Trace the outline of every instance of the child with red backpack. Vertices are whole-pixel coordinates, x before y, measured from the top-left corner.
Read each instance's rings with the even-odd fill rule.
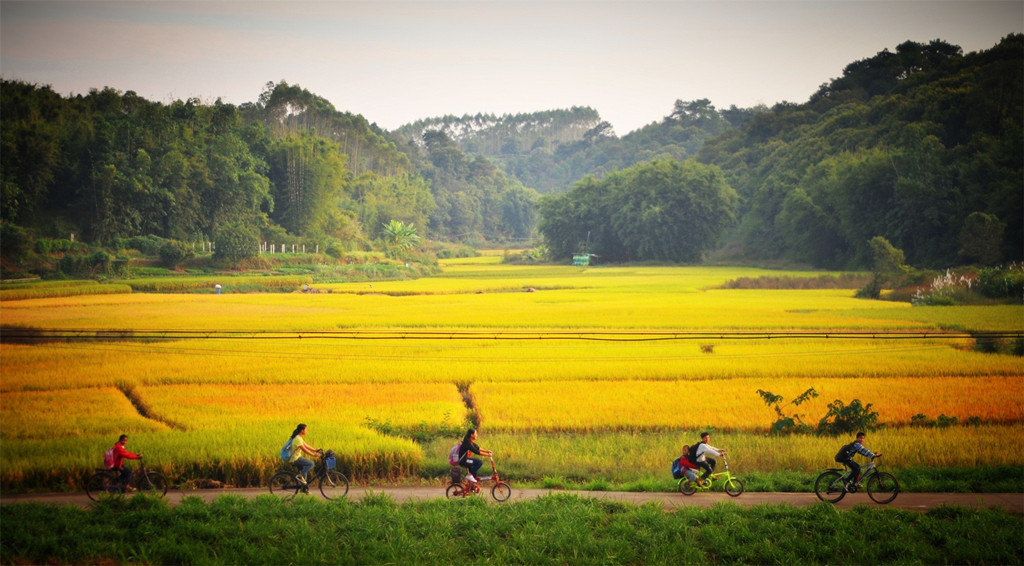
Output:
[[[689,460],[689,447],[684,447],[682,455],[673,461],[671,470],[674,479],[681,479],[685,476],[690,481],[697,481],[695,470],[699,470],[698,466]]]
[[[105,452],[104,459],[106,469],[119,470],[121,474],[121,480],[125,488],[126,492],[134,491],[130,484],[132,476],[131,470],[123,465],[123,460],[128,459],[138,460],[142,458],[142,454],[135,454],[127,450],[125,446],[128,439],[127,435],[121,434],[116,444]]]

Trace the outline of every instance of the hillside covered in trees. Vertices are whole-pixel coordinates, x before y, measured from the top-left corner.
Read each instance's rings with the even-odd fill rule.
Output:
[[[444,164],[433,164],[430,158],[472,161],[463,156],[405,153],[363,117],[336,110],[329,102],[294,85],[269,83],[257,102],[239,106],[190,100],[164,105],[110,89],[94,90],[87,95],[64,99],[45,87],[5,80],[0,86],[0,102],[3,106],[0,220],[32,230],[41,237],[76,237],[101,244],[120,238],[149,234],[177,240],[214,241],[224,226],[242,224],[277,242],[297,237],[326,246],[335,241],[346,247],[370,247],[392,219],[405,223],[440,239],[461,233],[467,240],[527,235],[531,228],[503,226],[500,213],[486,214],[487,209],[530,218],[532,201],[519,198],[524,188],[492,167],[451,170]],[[444,173],[447,184],[430,180]]]
[[[964,55],[960,48],[937,40],[926,44],[908,42],[847,66],[840,77],[821,86],[805,104],[779,104],[743,125],[707,141],[696,155],[699,162],[720,167],[740,197],[740,223],[730,246],[738,257],[786,258],[819,266],[836,268],[865,266],[870,256],[869,240],[880,235],[904,252],[909,264],[934,268],[983,261],[980,253],[970,246],[971,226],[980,225],[986,234],[987,262],[1021,260],[1024,247],[1024,35],[1010,35],[990,50]]]
[[[182,241],[215,240],[226,230],[242,227],[255,239],[360,249],[378,248],[394,226],[411,228],[424,239],[475,244],[518,245],[542,234],[555,260],[587,247],[611,260],[697,261],[714,251],[719,258],[790,261],[831,268],[860,268],[870,262],[869,240],[880,235],[905,252],[908,263],[932,267],[1022,259],[1024,180],[1024,35],[1011,35],[989,50],[968,54],[945,42],[907,43],[850,65],[801,104],[783,102],[773,107],[716,109],[708,100],[676,101],[664,119],[619,137],[594,109],[582,107],[509,116],[483,115],[424,119],[389,133],[294,84],[269,83],[255,102],[238,105],[187,100],[164,104],[108,88],[66,98],[45,87],[7,79],[0,82],[0,211],[6,257],[10,242],[33,237],[75,237],[100,244],[144,234]],[[601,241],[613,247],[602,251],[592,247]]]
[[[701,255],[677,252],[666,257],[657,239],[687,234],[685,227],[708,225],[731,200],[730,196],[701,201],[706,208],[693,207],[693,185],[679,182],[671,195],[643,181],[649,166],[637,165],[613,179],[579,181],[569,193],[549,197],[541,206],[541,231],[561,258],[582,250],[610,258],[696,260],[718,247],[717,257],[739,261],[784,260],[822,267],[856,269],[871,266],[871,239],[881,237],[903,251],[909,264],[933,268],[962,264],[1020,260],[1024,254],[1024,123],[1024,35],[1010,35],[990,50],[964,55],[960,48],[938,40],[925,44],[908,42],[847,66],[841,77],[824,84],[803,104],[783,103],[752,115],[723,113],[701,103],[680,104],[665,123],[640,130],[635,135],[678,127],[672,119],[692,121],[720,134],[704,138],[695,152],[697,162],[710,167],[707,176],[723,174],[726,184],[739,196],[735,227],[724,239],[700,239]],[[638,224],[648,226],[647,247],[621,245]],[[692,213],[668,206],[675,198],[691,202]]]

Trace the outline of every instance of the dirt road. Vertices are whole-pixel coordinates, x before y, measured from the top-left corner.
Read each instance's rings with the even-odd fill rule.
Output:
[[[708,507],[722,501],[747,506],[762,504],[787,504],[795,506],[812,505],[819,502],[813,493],[775,493],[747,492],[734,499],[723,493],[699,493],[689,497],[676,493],[663,493],[579,491],[541,489],[522,489],[514,486],[511,501],[525,500],[552,493],[566,493],[638,504],[658,502],[667,510],[688,506]],[[975,508],[988,507],[1001,507],[1014,514],[1024,514],[1024,494],[1016,493],[985,494],[937,493],[900,493],[896,499],[885,507],[922,511],[943,505],[955,505]],[[442,487],[376,487],[368,488],[353,486],[347,497],[358,500],[368,493],[387,494],[399,502],[445,497]],[[84,493],[47,493],[43,494],[0,494],[0,504],[30,501],[57,504],[71,504],[87,507],[91,502]],[[199,497],[209,501],[222,495],[231,495],[249,498],[270,494],[266,489],[212,489],[208,490],[170,490],[166,498],[174,505],[186,497]],[[851,508],[858,504],[883,507],[872,502],[866,493],[850,494],[835,506],[839,508]],[[484,492],[485,500],[492,501],[488,492]],[[318,493],[310,496],[320,498]]]

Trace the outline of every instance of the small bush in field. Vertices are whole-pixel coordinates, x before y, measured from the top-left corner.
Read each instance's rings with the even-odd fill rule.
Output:
[[[758,389],[757,392],[762,398],[766,405],[772,406],[778,417],[777,421],[771,426],[771,434],[782,434],[805,433],[811,432],[812,429],[801,420],[802,415],[796,414],[789,416],[785,414],[779,404],[783,398],[768,391]],[[790,404],[797,406],[812,398],[818,397],[818,393],[812,388],[810,388],[786,405]]]
[[[838,399],[828,404],[828,410],[825,416],[819,421],[817,429],[819,434],[841,435],[863,430],[871,431],[877,428],[878,413],[871,410],[872,404],[863,405],[859,399],[854,399],[848,406]]]

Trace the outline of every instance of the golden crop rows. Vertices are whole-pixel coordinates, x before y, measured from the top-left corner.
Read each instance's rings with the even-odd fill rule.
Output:
[[[492,257],[447,262],[443,276],[409,281],[335,284],[329,294],[132,294],[3,300],[0,309],[5,328],[80,329],[94,337],[37,344],[0,343],[0,483],[81,481],[122,431],[132,435],[132,446],[154,456],[154,463],[177,477],[223,477],[247,483],[272,471],[276,452],[297,422],[309,424],[311,443],[338,451],[346,468],[358,477],[393,477],[416,473],[426,464],[443,467],[443,448],[382,434],[366,425],[368,419],[400,427],[458,425],[468,411],[458,388],[466,388],[490,444],[508,454],[509,464],[524,474],[543,473],[564,437],[576,438],[584,450],[571,456],[585,472],[621,474],[620,462],[645,457],[634,445],[655,436],[660,459],[672,453],[673,436],[708,426],[735,439],[737,463],[751,469],[818,467],[832,446],[818,439],[766,439],[764,434],[776,416],[755,392],[763,388],[789,400],[812,386],[822,396],[795,409],[813,425],[831,400],[871,402],[883,422],[908,423],[913,415],[971,417],[1002,424],[981,427],[1000,447],[1000,462],[1023,463],[1024,366],[1018,356],[977,352],[970,338],[866,338],[745,339],[724,337],[731,330],[939,330],[945,328],[1020,331],[1024,325],[1024,307],[923,307],[854,299],[850,290],[768,291],[715,289],[726,280],[767,273],[747,268],[636,267],[593,268],[500,266]],[[897,465],[972,465],[939,449],[943,442],[958,446],[963,429],[898,428],[876,434],[901,454],[890,462]],[[722,330],[723,337],[642,341],[601,341],[553,336],[556,332],[669,332]],[[210,335],[187,340],[158,336],[140,340],[94,339],[96,331],[208,331]],[[389,336],[316,337],[313,331],[391,331]],[[661,462],[644,460],[632,473],[661,473]],[[412,336],[423,329],[452,334],[423,339]],[[263,339],[264,331],[293,332],[297,335]],[[484,333],[469,340],[454,336],[470,330]],[[533,333],[528,339],[509,339],[516,332]]]
[[[239,385],[200,384],[141,387],[135,391],[156,418],[183,430],[221,430],[235,428],[240,424],[264,421],[282,422],[292,426],[302,419],[312,426],[333,423],[356,425],[364,424],[367,418],[400,426],[411,426],[419,424],[438,425],[446,418],[454,424],[463,422],[466,410],[457,388],[451,384],[422,384],[393,384]],[[281,432],[278,436],[291,432],[290,428]]]
[[[1024,417],[1024,385],[1018,377],[942,377],[907,379],[841,378],[741,378],[722,380],[676,381],[657,382],[632,380],[613,382],[571,381],[511,383],[484,382],[473,386],[474,398],[481,408],[481,418],[490,430],[526,432],[537,431],[577,431],[651,429],[675,429],[694,430],[707,425],[722,430],[766,432],[778,417],[756,392],[761,389],[783,397],[781,404],[786,415],[799,414],[808,425],[814,426],[826,413],[828,404],[839,398],[846,405],[855,398],[872,405],[882,423],[910,424],[912,417],[920,413],[933,419],[943,414],[966,422],[971,416],[997,423],[1020,422]],[[810,387],[820,395],[798,406],[786,405]]]
[[[379,340],[296,338],[286,340],[212,339],[182,341],[90,342],[53,343],[35,346],[0,344],[0,391],[178,384],[465,383],[528,381],[686,380],[727,379],[737,376],[764,379],[816,377],[878,377],[882,378],[1018,376],[1022,374],[1020,357],[973,352],[960,340],[862,340],[855,339],[662,341],[652,342],[605,342],[553,339],[503,340],[393,339]]]

